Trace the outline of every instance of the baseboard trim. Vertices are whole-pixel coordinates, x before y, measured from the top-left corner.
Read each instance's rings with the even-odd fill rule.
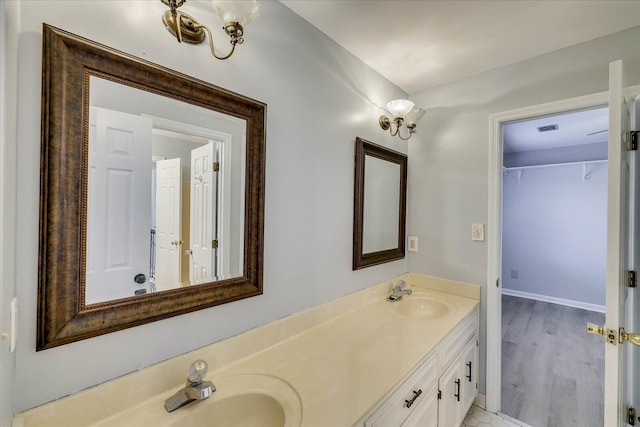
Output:
[[[483,393],[477,393],[477,395],[474,401],[474,404],[479,407],[485,410],[486,410],[486,395]]]
[[[577,301],[559,298],[543,295],[515,290],[504,288],[502,288],[502,294],[512,296],[535,300],[557,304],[596,312],[605,313],[607,308],[603,305],[599,305]]]

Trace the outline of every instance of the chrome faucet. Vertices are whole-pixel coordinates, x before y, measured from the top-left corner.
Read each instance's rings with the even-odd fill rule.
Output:
[[[203,360],[196,360],[191,366],[188,372],[188,376],[186,386],[167,399],[164,404],[167,411],[171,412],[195,400],[203,400],[209,397],[216,389],[214,385],[211,381],[202,381],[208,369],[207,363]]]
[[[406,285],[406,283],[402,280],[400,280],[393,289],[391,295],[388,296],[386,300],[392,302],[396,301],[400,299],[405,295],[411,295],[412,291],[411,289],[405,289]]]

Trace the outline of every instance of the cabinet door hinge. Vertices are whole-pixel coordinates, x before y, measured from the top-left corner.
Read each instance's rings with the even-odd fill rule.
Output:
[[[218,240],[212,240],[212,247],[213,249],[217,249],[218,247]]]
[[[638,148],[638,139],[640,132],[640,131],[630,131],[624,136],[626,136],[627,142],[627,150],[630,151],[636,151]]]
[[[213,171],[215,172],[219,172],[220,168],[220,163],[218,162],[213,162]]]
[[[438,400],[441,400],[442,398],[442,394],[441,390],[438,390],[437,397]]]
[[[635,424],[636,416],[636,412],[635,408],[631,407],[629,407],[627,412],[628,416],[628,424],[632,426],[636,425]],[[640,418],[637,419],[640,420]]]
[[[628,287],[635,288],[637,285],[637,275],[635,271],[628,271],[627,274],[628,280],[627,278],[627,283]]]

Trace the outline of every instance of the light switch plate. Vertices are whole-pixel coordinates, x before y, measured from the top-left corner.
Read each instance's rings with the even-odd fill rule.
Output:
[[[14,297],[11,301],[10,306],[10,352],[14,352],[16,347],[17,338],[18,330],[18,309],[17,298]]]
[[[484,241],[485,239],[484,234],[485,236],[484,229],[484,224],[479,224],[475,223],[473,224],[472,225],[472,240],[475,241]]]
[[[408,236],[408,243],[407,247],[408,251],[413,252],[417,252],[418,250],[418,237],[416,236]]]

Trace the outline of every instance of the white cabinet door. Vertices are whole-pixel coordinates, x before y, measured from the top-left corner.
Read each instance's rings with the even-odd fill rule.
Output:
[[[462,384],[461,388],[462,398],[461,396],[462,410],[463,414],[466,414],[471,406],[476,396],[477,386],[477,364],[477,343],[476,339],[471,339],[466,345],[461,355],[462,371]]]
[[[456,359],[444,373],[440,378],[439,385],[441,394],[438,403],[439,427],[452,427],[458,425],[462,414],[462,409],[460,395],[461,397],[460,359]]]
[[[426,392],[420,404],[415,409],[402,425],[402,427],[438,427],[438,385],[436,383]]]
[[[438,427],[458,427],[464,418],[475,398],[477,389],[476,388],[478,370],[476,337],[475,336],[465,344],[461,352],[440,378],[439,383],[441,393],[438,408],[439,420]]]

